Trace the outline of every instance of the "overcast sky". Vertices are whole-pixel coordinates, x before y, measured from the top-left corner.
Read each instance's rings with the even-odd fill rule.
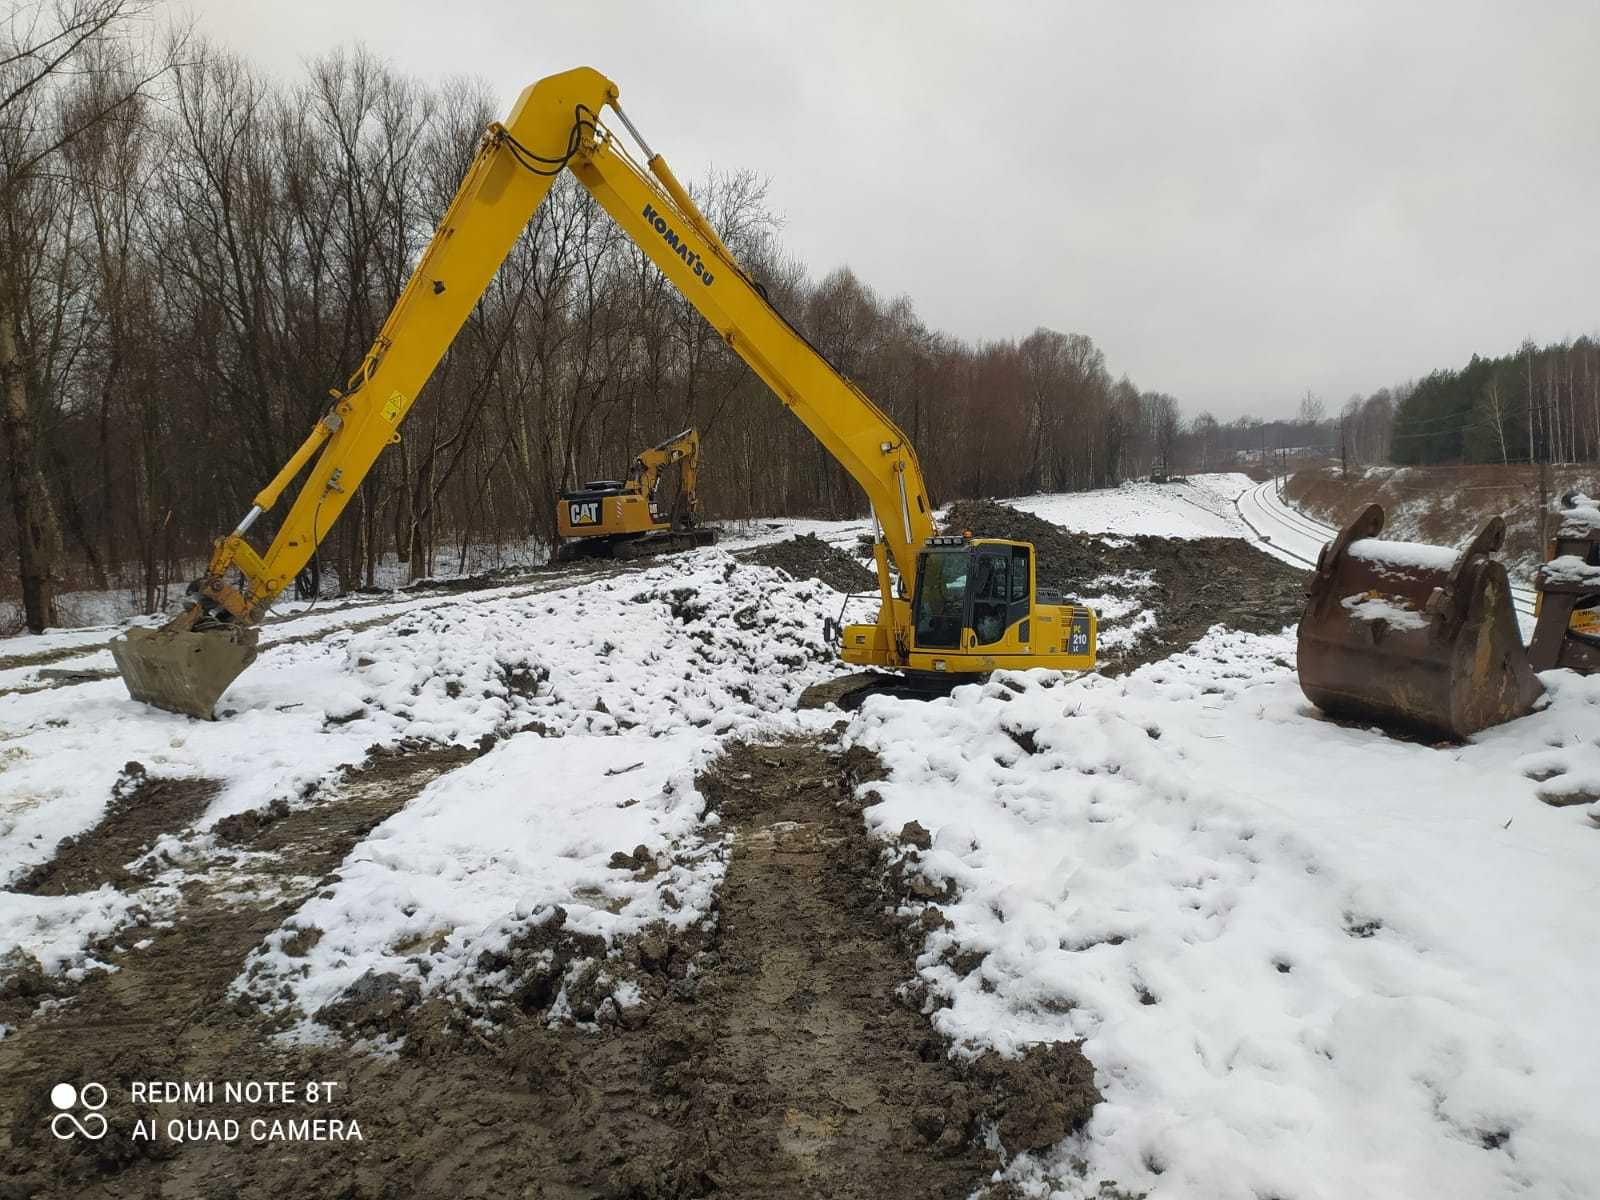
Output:
[[[429,81],[466,73],[486,79],[507,108],[525,83],[575,65],[592,65],[618,82],[627,113],[683,179],[717,168],[750,168],[770,179],[769,200],[784,219],[783,241],[817,276],[846,263],[882,295],[907,293],[928,325],[970,339],[1023,336],[1038,326],[1089,334],[1142,389],[1174,393],[1188,413],[1287,415],[1308,388],[1336,409],[1345,399],[1470,357],[1600,330],[1600,6],[1596,0],[1140,3],[1129,0],[1027,4],[870,0],[841,4],[483,0],[193,0],[202,31],[283,76],[330,48],[362,41],[398,68]]]

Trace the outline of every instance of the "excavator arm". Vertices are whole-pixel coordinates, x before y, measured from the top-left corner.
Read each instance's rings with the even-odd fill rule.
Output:
[[[450,207],[360,367],[233,532],[218,541],[195,605],[162,631],[132,631],[112,646],[134,698],[208,718],[219,694],[254,656],[254,627],[308,561],[384,448],[400,439],[399,425],[561,171],[568,170],[865,491],[880,531],[876,551],[882,602],[871,661],[913,667],[908,594],[921,550],[933,533],[931,507],[915,450],[892,420],[826,360],[777,310],[742,269],[661,157],[652,152],[620,108],[617,86],[591,68],[579,68],[541,80],[523,91],[506,123],[490,126]],[[256,554],[245,534],[303,470],[307,474],[276,536],[264,553]],[[644,151],[642,167],[599,117],[608,105]],[[1093,627],[1071,638],[1092,663]],[[985,656],[985,666],[1034,664],[1011,655]],[[1013,572],[1026,571],[1029,602],[1033,593],[1031,553]],[[1028,617],[1022,617],[1022,654],[1028,654]],[[888,570],[891,560],[902,584],[896,595]],[[946,670],[944,656],[925,669]],[[1066,651],[1065,628],[1054,639]]]
[[[647,499],[653,496],[660,480],[661,473],[672,464],[679,464],[679,490],[692,512],[698,508],[698,474],[701,452],[699,431],[690,428],[640,453],[636,458],[630,473],[630,480]]]
[[[920,470],[906,436],[862,393],[836,372],[770,305],[740,268],[658,154],[650,158],[647,176],[599,122],[599,112],[618,98],[617,87],[592,69],[581,68],[545,79],[523,91],[506,124],[491,126],[440,225],[357,372],[333,395],[333,404],[231,534],[219,542],[200,592],[239,621],[255,624],[308,561],[384,448],[399,440],[399,425],[564,166],[570,169],[621,227],[862,485],[881,517],[903,578],[909,578],[911,550],[932,531]],[[256,518],[271,508],[308,462],[313,464],[272,544],[258,557],[244,538]],[[225,576],[236,567],[243,580],[236,588]]]

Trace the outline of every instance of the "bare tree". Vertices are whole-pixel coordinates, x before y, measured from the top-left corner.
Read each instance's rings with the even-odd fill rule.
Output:
[[[64,171],[58,159],[68,146],[145,95],[169,67],[177,43],[169,43],[168,55],[151,55],[139,37],[153,6],[150,0],[43,0],[13,8],[0,35],[0,237],[0,434],[4,437],[9,508],[17,531],[18,563],[25,623],[36,633],[59,620],[56,605],[61,542],[55,507],[44,481],[41,426],[44,379],[39,346],[28,337],[39,298],[34,285],[47,274],[27,271],[27,262],[64,249],[48,243],[53,231],[41,231],[28,214],[47,193],[58,193]],[[58,272],[53,278],[57,289],[64,284]]]

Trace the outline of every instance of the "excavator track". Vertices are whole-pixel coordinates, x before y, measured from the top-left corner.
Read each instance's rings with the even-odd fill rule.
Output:
[[[630,561],[659,555],[678,553],[715,544],[717,532],[709,528],[647,534],[636,537],[590,538],[565,542],[557,548],[553,560],[558,563],[592,560]]]

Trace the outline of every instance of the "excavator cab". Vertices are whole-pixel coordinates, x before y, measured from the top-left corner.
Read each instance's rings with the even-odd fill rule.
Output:
[[[1064,670],[1087,670],[1094,666],[1098,624],[1093,610],[1037,590],[1034,547],[1029,543],[998,539],[975,539],[962,535],[930,536],[919,551],[910,600],[887,595],[878,624],[845,626],[842,637],[842,656],[846,662],[930,674],[985,673],[998,669],[1054,668]],[[885,624],[885,614],[895,619],[904,634]]]

